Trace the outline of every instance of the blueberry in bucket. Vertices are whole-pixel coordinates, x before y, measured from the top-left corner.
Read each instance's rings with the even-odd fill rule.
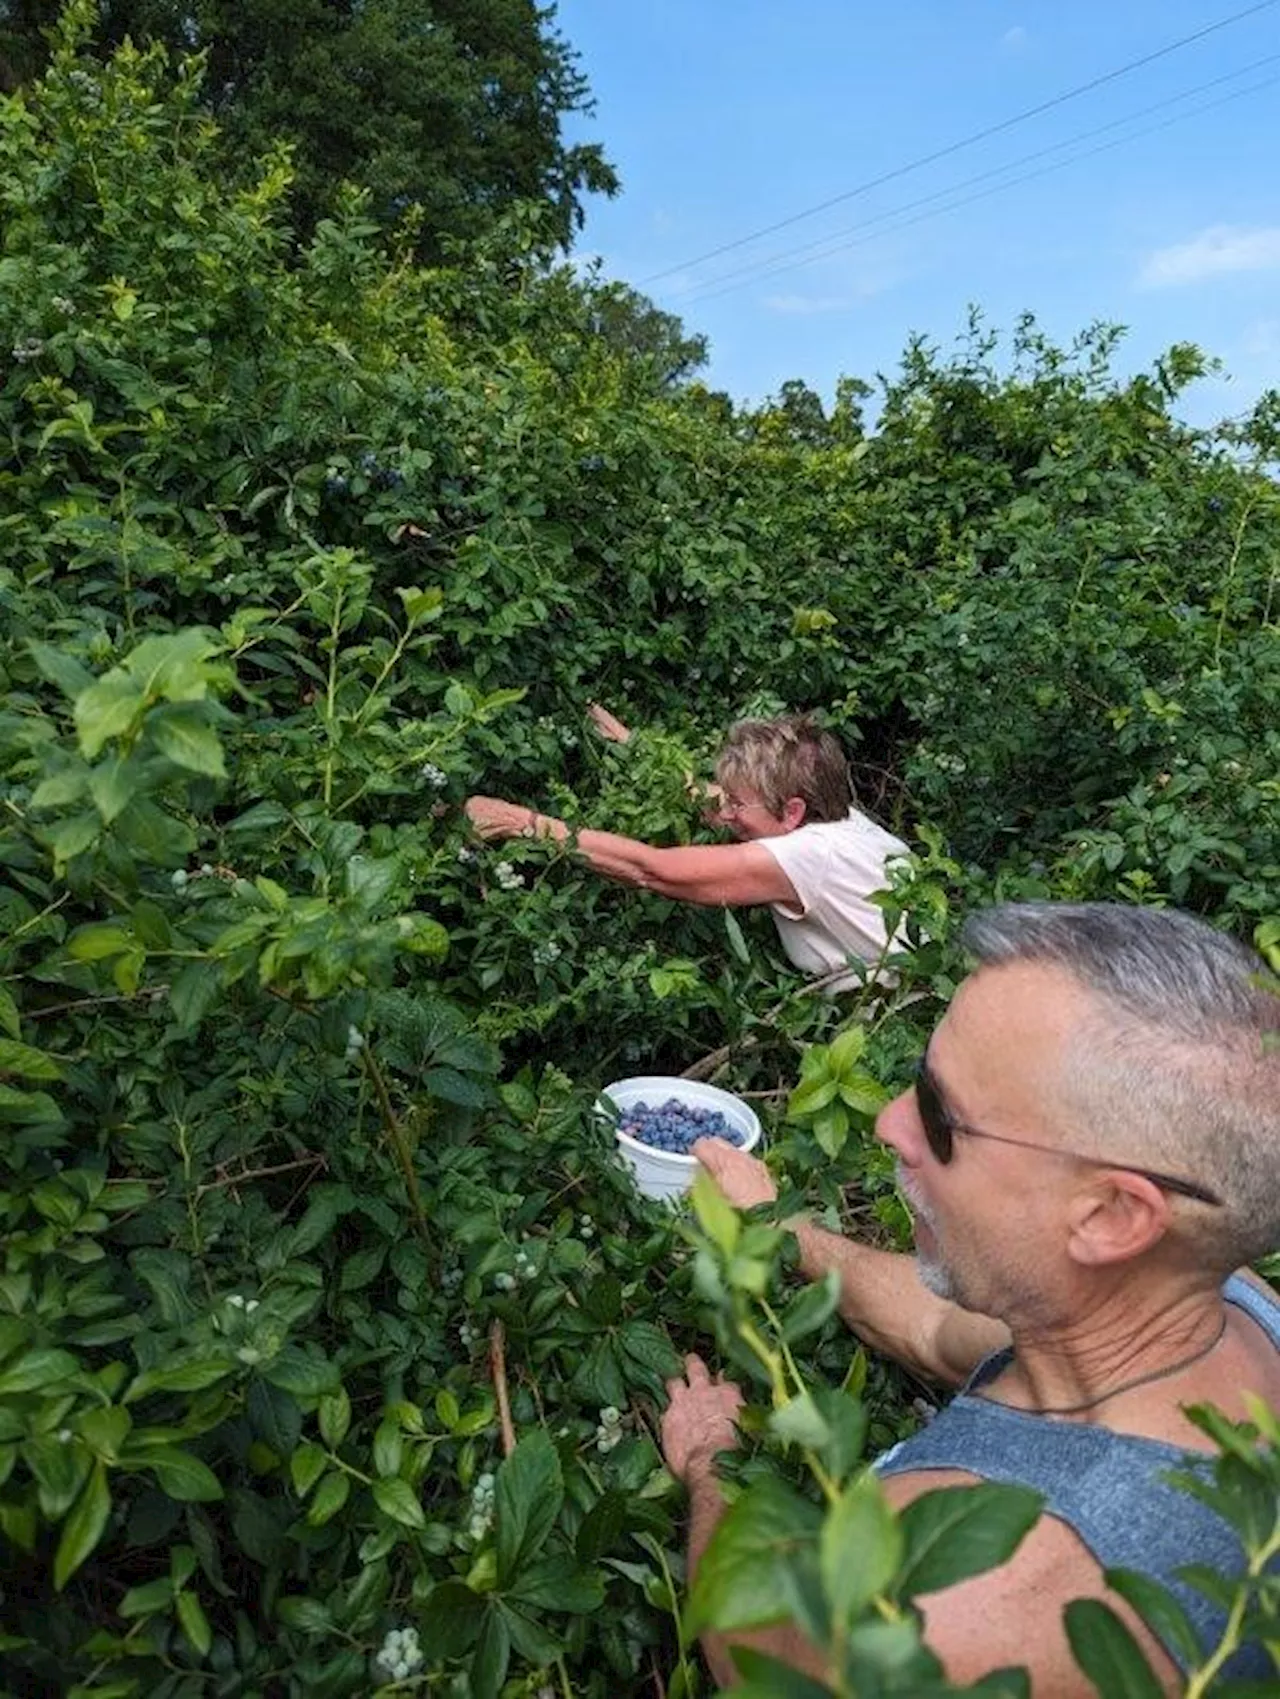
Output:
[[[720,1111],[686,1104],[673,1095],[661,1105],[652,1107],[642,1099],[624,1109],[619,1125],[622,1132],[657,1150],[672,1154],[687,1155],[699,1138],[718,1137],[739,1146],[743,1141],[743,1135],[728,1123]]]

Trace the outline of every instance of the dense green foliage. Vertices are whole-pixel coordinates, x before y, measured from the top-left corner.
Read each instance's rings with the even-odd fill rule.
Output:
[[[237,176],[264,151],[285,141],[292,149],[295,173],[289,208],[295,227],[309,232],[334,204],[337,187],[350,179],[369,189],[371,214],[384,225],[395,224],[415,202],[419,253],[437,256],[448,239],[475,239],[518,202],[538,203],[545,211],[548,237],[565,244],[581,220],[583,199],[590,192],[615,193],[618,181],[597,145],[564,141],[563,119],[590,108],[588,89],[572,51],[532,0],[223,0],[105,0],[95,8],[95,39],[104,57],[125,41],[162,43],[174,57],[200,50],[208,61],[200,102],[219,121],[223,167]],[[0,89],[26,84],[44,68],[49,34],[63,9],[63,0],[0,0]]]
[[[1012,371],[977,333],[953,360],[911,349],[872,433],[856,385],[828,419],[796,392],[737,417],[699,386],[673,387],[671,328],[647,350],[609,334],[634,302],[547,266],[545,227],[516,213],[465,256],[426,270],[383,246],[366,200],[348,193],[300,250],[288,233],[288,170],[275,160],[230,189],[197,79],[170,83],[161,52],[84,58],[70,31],[46,80],[0,107],[0,1572],[13,1689],[152,1695],[367,1692],[392,1627],[420,1627],[434,1691],[646,1690],[697,1681],[675,1642],[680,1504],[654,1445],[662,1382],[707,1323],[707,1291],[673,1221],[633,1195],[590,1112],[596,1089],[620,1073],[690,1064],[728,1046],[736,1086],[764,1092],[776,1159],[795,1189],[888,1232],[903,1223],[887,1165],[869,1137],[883,1092],[902,1079],[958,969],[951,916],[991,891],[1172,899],[1247,933],[1280,911],[1280,499],[1243,442],[1193,434],[1168,409],[1198,358],[1177,350],[1155,375],[1119,384],[1108,372],[1111,337],[1094,332],[1068,355],[1018,330]],[[898,900],[927,932],[902,989],[925,993],[908,1011],[886,1009],[856,1058],[849,1044],[810,1050],[804,1080],[838,1076],[841,1114],[811,1114],[802,1088],[785,1115],[805,1041],[831,1038],[852,1004],[806,995],[780,964],[768,919],[676,910],[588,878],[569,852],[468,843],[456,805],[474,789],[517,793],[580,821],[684,839],[701,831],[687,783],[734,715],[783,705],[821,709],[854,745],[865,797],[919,848]],[[805,1298],[793,1335],[815,1380],[854,1381],[874,1447],[909,1421],[910,1388],[857,1353],[826,1305]],[[623,748],[596,747],[582,710],[595,697],[651,730]],[[768,1375],[727,1328],[722,1345],[766,1396]],[[499,1391],[520,1444],[504,1461]]]

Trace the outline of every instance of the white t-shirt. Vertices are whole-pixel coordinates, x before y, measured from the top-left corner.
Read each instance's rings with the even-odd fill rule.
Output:
[[[909,853],[907,845],[854,808],[844,820],[803,825],[794,831],[754,840],[771,853],[791,881],[798,899],[797,905],[770,904],[785,952],[801,971],[815,977],[845,965],[851,956],[873,964],[885,949],[886,935],[883,911],[868,900],[871,893],[888,888],[887,861]],[[855,975],[832,989],[857,982]]]

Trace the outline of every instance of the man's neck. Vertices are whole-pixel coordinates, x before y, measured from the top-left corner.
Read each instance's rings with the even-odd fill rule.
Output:
[[[1219,1288],[1200,1279],[1172,1289],[1166,1281],[1154,1290],[1129,1285],[1089,1298],[1079,1293],[1069,1311],[1054,1323],[1010,1321],[1015,1361],[990,1389],[990,1395],[1019,1408],[1047,1413],[1085,1414],[1132,1389],[1174,1376],[1207,1359],[1222,1337],[1226,1314]]]

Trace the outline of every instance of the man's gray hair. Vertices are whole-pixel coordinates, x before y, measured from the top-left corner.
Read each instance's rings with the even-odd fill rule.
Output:
[[[1223,1197],[1225,1208],[1178,1201],[1179,1231],[1211,1267],[1226,1272],[1280,1247],[1280,999],[1268,985],[1265,965],[1248,947],[1200,920],[1177,911],[1124,904],[1006,903],[976,914],[966,923],[962,943],[981,966],[1034,961],[1059,967],[1093,996],[1096,1014],[1073,1035],[1055,1094],[1082,1138],[1081,1153],[1159,1169],[1202,1184]]]

